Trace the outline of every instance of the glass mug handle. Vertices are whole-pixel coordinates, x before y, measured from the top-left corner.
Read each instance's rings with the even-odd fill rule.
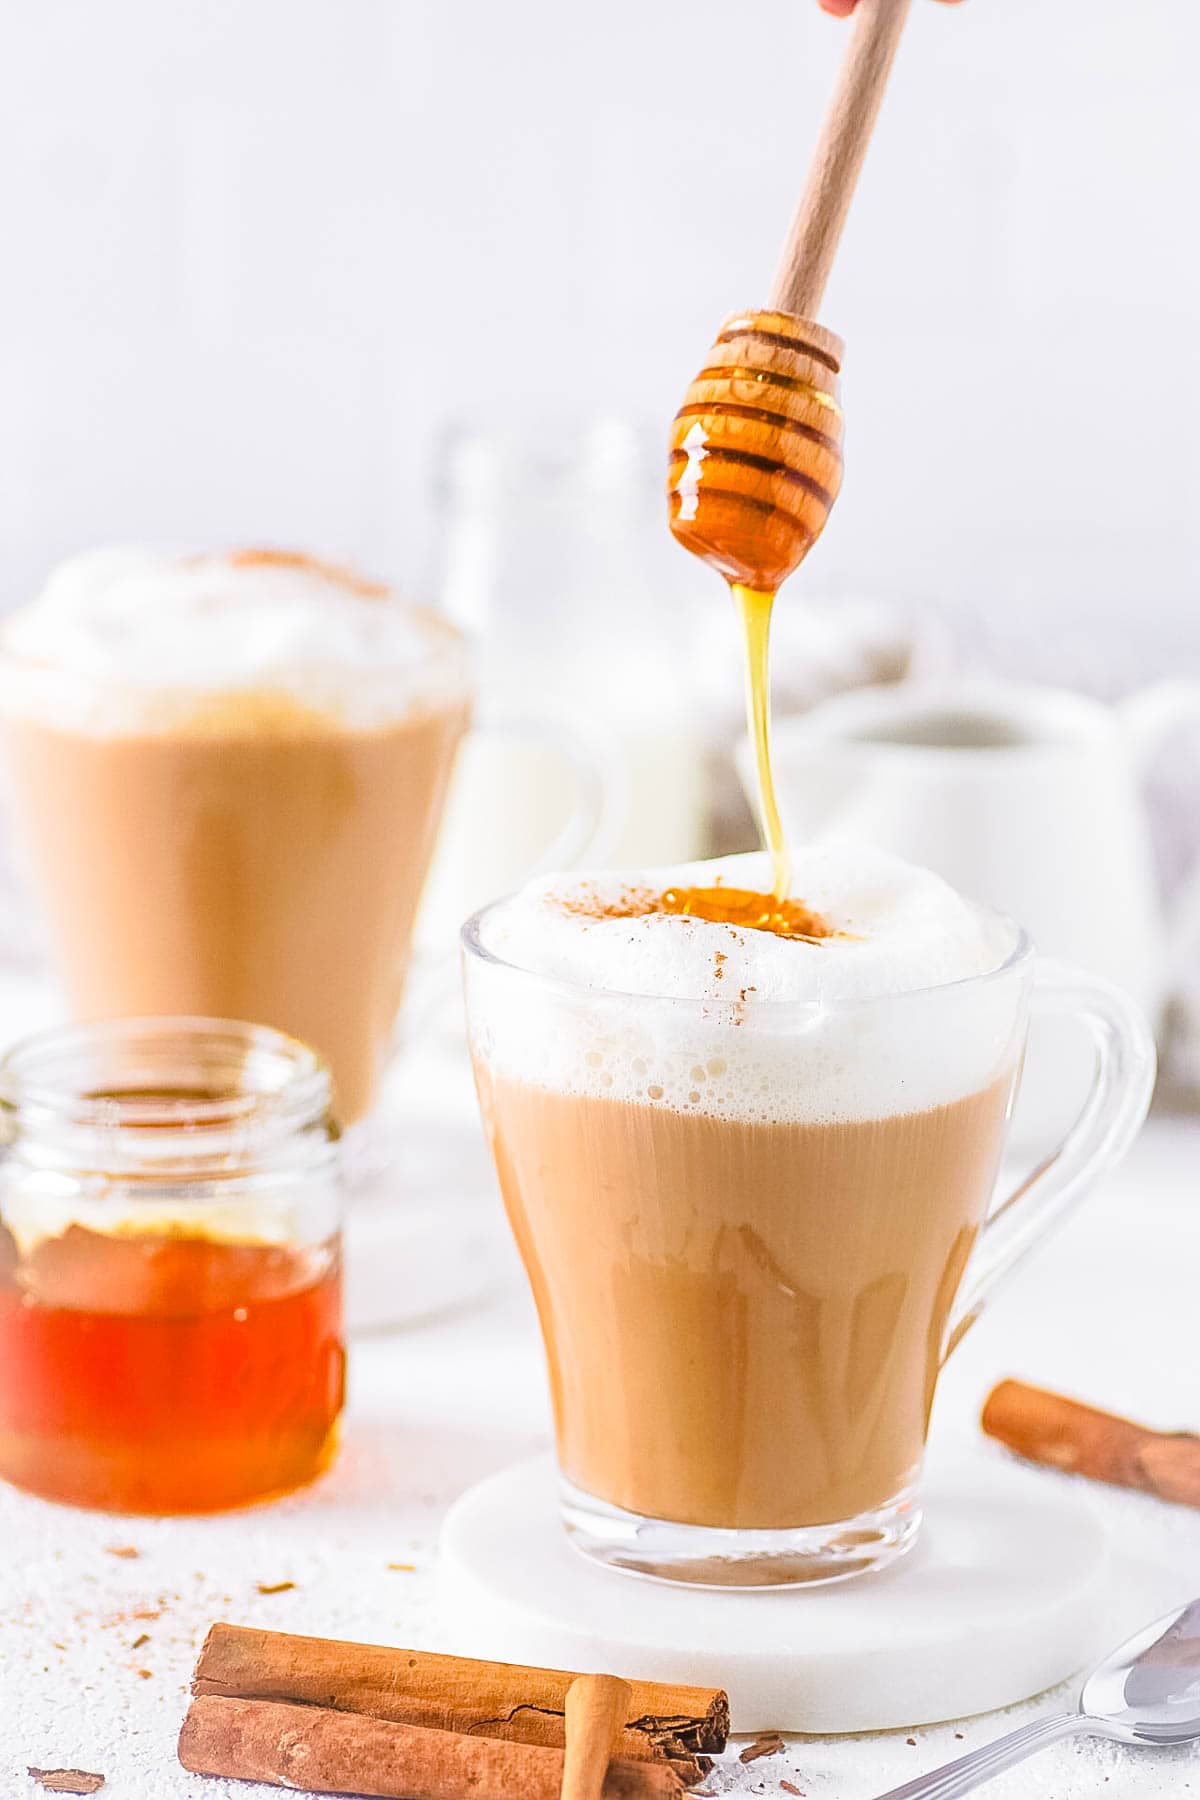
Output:
[[[1041,958],[1034,969],[1029,1015],[1077,1018],[1092,1037],[1096,1064],[1090,1091],[1077,1118],[1058,1147],[990,1212],[968,1267],[968,1276],[949,1321],[942,1362],[952,1353],[998,1287],[1020,1265],[1042,1238],[1078,1204],[1099,1174],[1121,1159],[1136,1137],[1146,1115],[1154,1088],[1156,1057],[1153,1035],[1139,1006],[1119,988],[1105,979]]]
[[[471,733],[514,740],[542,741],[559,754],[570,770],[576,789],[575,806],[569,819],[542,850],[521,878],[527,880],[554,870],[574,867],[589,853],[598,859],[603,855],[603,841],[611,837],[625,805],[625,772],[622,762],[599,734],[572,721],[539,715],[509,714],[485,710],[473,723]],[[454,956],[456,969],[459,955],[456,946]]]
[[[625,807],[626,779],[623,762],[598,734],[578,724],[541,715],[522,715],[486,711],[472,722],[471,733],[514,740],[541,741],[557,752],[570,771],[577,790],[571,815],[522,874],[522,879],[577,865],[589,854],[602,855],[605,840],[610,842]],[[404,1002],[392,1033],[392,1055],[402,1048],[402,1038],[450,1008],[461,1008],[460,955],[456,935],[448,945],[423,948],[409,966]]]

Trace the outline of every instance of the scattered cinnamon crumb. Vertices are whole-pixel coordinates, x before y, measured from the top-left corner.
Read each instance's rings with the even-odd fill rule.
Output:
[[[804,1791],[787,1780],[781,1778],[779,1785],[782,1790],[792,1795],[803,1797]]]
[[[779,1753],[785,1747],[783,1738],[779,1733],[775,1732],[762,1735],[740,1753],[739,1761],[744,1764],[749,1764],[763,1757]]]
[[[386,1566],[388,1570],[404,1572],[415,1572],[416,1564],[405,1562],[389,1562]]]
[[[134,1610],[128,1615],[129,1621],[155,1621],[161,1618],[163,1609],[143,1608]]]
[[[119,1545],[117,1546],[105,1546],[106,1553],[112,1556],[123,1559],[139,1559],[142,1552],[134,1545]]]
[[[256,1584],[257,1592],[261,1595],[271,1595],[295,1589],[296,1583],[291,1579],[272,1584],[260,1582]]]
[[[959,1741],[964,1741],[964,1733],[956,1731],[954,1734],[955,1739]]]
[[[152,1679],[152,1671],[145,1668],[138,1668],[135,1672],[140,1679]]]
[[[906,1737],[906,1744],[913,1747],[916,1747],[917,1741],[915,1737]]]
[[[77,1795],[89,1795],[95,1793],[105,1785],[105,1775],[74,1769],[42,1769],[27,1765],[27,1773],[47,1791]]]
[[[131,1646],[133,1651],[149,1642],[150,1638],[149,1634],[143,1632],[136,1638]]]

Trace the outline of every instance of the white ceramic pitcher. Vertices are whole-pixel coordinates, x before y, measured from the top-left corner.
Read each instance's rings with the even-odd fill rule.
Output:
[[[1165,682],[1113,708],[1072,692],[974,679],[857,690],[778,726],[774,740],[774,760],[781,812],[791,841],[865,840],[936,870],[966,894],[1012,914],[1029,930],[1040,950],[1107,976],[1139,1000],[1156,1024],[1182,962],[1200,940],[1200,879],[1193,875],[1168,918],[1157,884],[1140,780],[1176,727],[1200,716],[1200,682]],[[1074,1043],[1033,1040],[1020,1108],[1021,1139],[1028,1144],[1051,1134],[1087,1083],[1081,1051]],[[739,748],[739,769],[748,792],[752,791],[747,745]]]

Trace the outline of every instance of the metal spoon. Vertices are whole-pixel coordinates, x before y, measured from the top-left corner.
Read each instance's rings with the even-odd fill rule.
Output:
[[[1077,1711],[1036,1721],[987,1746],[882,1795],[878,1800],[955,1800],[1049,1744],[1082,1733],[1134,1745],[1180,1745],[1200,1740],[1200,1598],[1155,1621],[1126,1642],[1095,1669],[1084,1684]]]

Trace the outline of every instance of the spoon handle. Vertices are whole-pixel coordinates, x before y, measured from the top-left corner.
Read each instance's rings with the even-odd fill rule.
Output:
[[[955,1800],[1053,1742],[1090,1728],[1090,1722],[1075,1713],[1064,1713],[1031,1723],[980,1749],[880,1796],[878,1800]]]

